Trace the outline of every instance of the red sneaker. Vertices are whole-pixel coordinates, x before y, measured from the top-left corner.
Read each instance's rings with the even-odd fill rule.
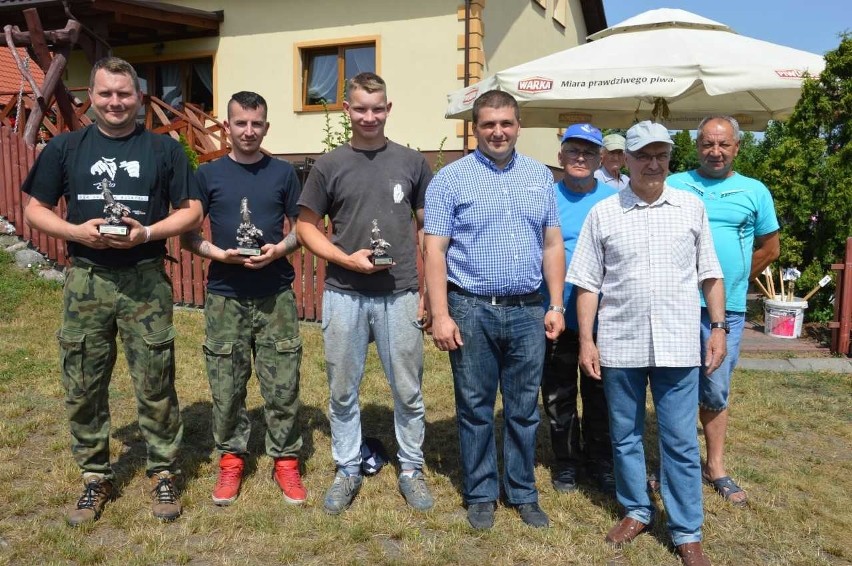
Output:
[[[216,505],[225,506],[229,505],[235,501],[239,494],[244,464],[243,459],[237,455],[226,453],[220,457],[219,468],[220,468],[218,478],[212,494],[213,501]]]
[[[285,457],[281,458],[275,458],[274,463],[273,478],[282,490],[285,501],[291,504],[299,505],[305,502],[307,498],[307,492],[301,481],[298,458],[293,457]]]

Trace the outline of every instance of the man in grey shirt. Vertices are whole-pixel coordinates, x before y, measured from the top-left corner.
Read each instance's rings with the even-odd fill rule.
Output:
[[[358,394],[369,342],[374,340],[394,398],[395,429],[401,471],[398,487],[409,505],[418,510],[429,510],[434,502],[424,480],[422,447],[425,433],[425,410],[421,390],[423,366],[423,340],[421,330],[411,323],[422,318],[424,310],[418,291],[415,227],[422,228],[425,191],[433,176],[423,155],[389,140],[384,136],[384,126],[392,105],[387,98],[385,81],[373,73],[362,73],[349,80],[344,108],[352,122],[352,140],[316,160],[299,200],[300,213],[296,224],[298,236],[306,248],[328,263],[322,309],[322,321],[326,365],[330,390],[329,417],[332,435],[332,453],[338,471],[325,496],[325,512],[336,515],[348,508],[361,486],[361,426]],[[374,221],[389,244],[387,255],[394,263],[376,265],[370,244]],[[327,214],[334,230],[330,240],[318,226]]]

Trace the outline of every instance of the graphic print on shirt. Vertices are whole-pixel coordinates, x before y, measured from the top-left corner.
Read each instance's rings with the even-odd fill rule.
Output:
[[[92,193],[80,193],[76,196],[78,201],[87,201],[104,200],[104,187],[107,187],[117,203],[125,202],[129,204],[135,201],[137,207],[146,208],[149,199],[148,195],[133,194],[136,190],[127,186],[127,182],[134,183],[138,182],[129,179],[139,179],[141,167],[139,161],[121,161],[116,164],[117,158],[101,156],[88,170],[96,178],[91,181]],[[146,211],[139,208],[131,208],[131,213],[135,216],[140,217],[144,215]],[[122,184],[126,190],[122,190]]]
[[[408,187],[406,181],[390,179],[389,181],[389,185],[391,189],[394,203],[398,204],[402,203],[405,198],[405,192],[404,187]]]
[[[93,175],[98,175],[104,173],[108,174],[111,180],[114,180],[117,169],[114,158],[101,157],[101,159],[91,166],[90,171]],[[129,177],[134,178],[139,178],[140,166],[139,161],[121,161],[117,166],[126,171]]]
[[[94,192],[89,194],[77,194],[78,201],[94,200],[104,200],[103,186],[106,186],[110,191],[114,199],[119,202],[126,201],[149,202],[149,195],[127,194],[122,194],[116,191],[121,189],[122,171],[130,179],[139,179],[141,166],[138,160],[129,161],[123,160],[116,164],[116,158],[101,156],[89,169],[93,176],[100,177],[91,182]],[[145,214],[144,210],[132,210],[132,214],[139,215]]]

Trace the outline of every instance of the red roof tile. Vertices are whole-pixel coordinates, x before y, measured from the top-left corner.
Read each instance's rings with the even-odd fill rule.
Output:
[[[0,47],[0,104],[5,104],[13,94],[16,97],[21,87],[22,76],[8,47]],[[34,79],[39,86],[43,85],[44,79],[44,73],[35,61],[29,61],[29,70]],[[18,48],[18,52],[22,61],[26,61],[27,55],[25,48]],[[24,80],[24,93],[31,93],[30,83]]]

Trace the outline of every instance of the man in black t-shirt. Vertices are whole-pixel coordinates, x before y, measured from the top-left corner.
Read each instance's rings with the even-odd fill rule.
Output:
[[[72,452],[83,476],[84,492],[66,518],[72,527],[97,520],[113,492],[114,473],[109,462],[109,385],[116,358],[116,334],[120,335],[137,399],[139,425],[148,447],[147,468],[155,517],[173,521],[182,513],[175,485],[177,454],[183,431],[175,389],[174,340],[172,288],[163,266],[166,239],[198,226],[203,219],[197,186],[182,146],[168,137],[151,134],[135,124],[143,100],[136,72],[128,62],[112,57],[99,60],[92,69],[88,93],[95,116],[95,125],[57,137],[45,147],[21,189],[31,197],[25,209],[25,220],[32,228],[67,241],[71,264],[65,277],[63,323],[58,333],[63,383],[72,438]],[[102,233],[99,227],[104,224],[104,195],[109,194],[127,215],[119,219],[127,227],[126,234]],[[60,198],[66,198],[67,218],[62,218],[53,210]]]
[[[213,435],[220,456],[218,479],[211,496],[216,505],[231,505],[239,495],[251,425],[245,403],[247,385],[253,358],[263,400],[266,426],[266,451],[274,460],[273,476],[288,503],[301,505],[308,497],[300,478],[298,457],[302,442],[297,415],[299,407],[299,373],[302,350],[295,299],[291,286],[295,272],[286,257],[298,247],[294,229],[284,236],[285,219],[293,228],[298,211],[296,203],[300,189],[295,170],[289,163],[266,156],[259,150],[269,127],[266,101],[257,93],[242,91],[233,95],[228,104],[228,118],[224,125],[231,144],[230,154],[199,168],[197,175],[205,213],[209,216],[212,235],[208,241],[199,232],[182,235],[182,245],[202,257],[210,259],[205,307],[206,335],[204,350],[213,401]]]
[[[304,246],[328,263],[323,300],[322,323],[327,371],[330,389],[329,417],[332,434],[332,453],[338,472],[323,501],[327,514],[340,514],[350,505],[361,486],[361,426],[358,394],[369,342],[373,339],[393,394],[395,428],[401,472],[397,485],[409,506],[425,511],[434,505],[422,472],[424,460],[422,449],[425,432],[425,410],[422,396],[423,342],[421,330],[411,323],[425,315],[418,293],[415,227],[422,228],[424,195],[432,174],[422,154],[390,141],[384,136],[384,126],[391,108],[383,79],[372,73],[362,73],[349,80],[344,108],[352,122],[352,140],[318,159],[312,169],[298,203],[301,209],[296,228]],[[374,226],[380,228],[381,238],[391,244],[387,251],[394,264],[377,265],[372,261],[371,238]],[[317,226],[327,214],[334,228],[330,240]]]

